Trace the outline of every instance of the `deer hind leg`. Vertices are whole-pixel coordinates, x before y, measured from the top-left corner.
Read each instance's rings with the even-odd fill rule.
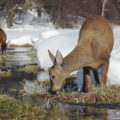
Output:
[[[91,80],[90,75],[90,68],[88,67],[84,67],[83,70],[83,83],[82,92],[87,92],[90,87]]]
[[[101,82],[101,84],[106,85],[107,81],[107,74],[109,66],[109,60],[104,63],[106,64],[103,64],[101,69],[102,69]]]
[[[96,85],[100,85],[100,82],[97,70],[93,69],[92,69],[94,77],[96,84]]]

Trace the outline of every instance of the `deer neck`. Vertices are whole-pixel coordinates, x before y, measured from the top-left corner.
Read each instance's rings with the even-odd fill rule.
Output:
[[[89,55],[85,49],[83,48],[81,48],[77,46],[69,55],[65,57],[63,61],[65,61],[63,63],[63,67],[64,71],[68,74],[83,67],[87,66],[90,62],[91,60],[89,56],[87,55]]]

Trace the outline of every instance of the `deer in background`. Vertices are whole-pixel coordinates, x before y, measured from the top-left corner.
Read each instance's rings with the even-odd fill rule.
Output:
[[[84,89],[88,90],[90,86],[91,80],[89,71],[91,67],[94,70],[101,68],[102,72],[101,79],[101,84],[102,84],[106,85],[107,79],[107,74],[109,66],[109,62],[110,54],[112,50],[114,42],[113,33],[111,28],[106,19],[102,16],[92,16],[88,18],[83,24],[80,31],[78,43],[74,50],[64,58],[60,52],[61,51],[57,51],[56,56],[55,56],[48,50],[49,55],[53,63],[53,65],[49,70],[51,85],[51,91],[56,92],[60,90],[63,84],[65,79],[67,78],[70,73],[81,68],[85,69],[84,70],[84,77],[86,85],[86,88]]]
[[[6,33],[0,28],[0,45],[2,53],[3,54],[7,47],[6,39],[7,39]]]

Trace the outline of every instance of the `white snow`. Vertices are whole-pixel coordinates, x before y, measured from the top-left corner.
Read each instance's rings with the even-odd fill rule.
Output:
[[[37,16],[35,11],[29,11],[25,14],[20,16],[21,15],[16,15],[14,19],[14,26],[10,29],[5,26],[4,26],[3,30],[4,29],[7,35],[7,41],[10,41],[9,44],[13,44],[20,45],[28,44],[33,45],[33,41],[41,40],[41,37],[39,36],[43,36],[43,38],[46,38],[46,36],[52,36],[52,34],[54,34],[54,30],[55,28],[53,24],[50,20],[50,18],[48,14],[46,13],[42,13],[41,17],[39,17]],[[44,35],[43,33],[49,31],[53,31],[53,32],[45,33],[48,35]]]
[[[11,41],[9,42],[12,44],[21,45],[28,44],[32,45],[33,44],[32,41],[32,36],[30,35],[25,35],[25,36],[18,38],[14,39]]]
[[[20,44],[22,45],[27,43],[25,42],[27,42],[32,45],[33,45],[33,41],[32,43],[31,40],[34,41],[40,40],[39,39],[41,34],[44,30],[44,32],[50,30],[48,29],[54,30],[54,26],[48,26],[48,28],[45,26],[38,27],[27,25],[25,25],[21,27],[17,26],[15,27],[17,28],[7,29],[9,28],[4,28],[5,31],[7,35],[7,41],[11,40],[10,41],[9,44],[15,44],[20,45]]]
[[[110,64],[109,68],[108,77],[109,81],[108,84],[120,84],[120,69],[119,64],[120,66],[120,61],[116,59],[112,58],[110,60]]]
[[[42,68],[46,70],[49,69],[47,68],[52,66],[52,63],[49,57],[48,53],[48,49],[55,55],[57,50],[61,51],[62,55],[65,56],[72,51],[77,44],[78,38],[78,30],[70,30],[64,29],[66,30],[58,30],[58,34],[53,36],[46,39],[44,39],[44,41],[39,44],[39,40],[37,43],[38,47],[39,46],[37,50],[37,54],[39,61],[41,69]]]
[[[49,75],[47,71],[40,71],[37,75],[37,81],[42,81],[40,82],[45,81],[50,79],[49,76]]]
[[[48,30],[50,31],[45,31],[40,33],[38,41],[34,44],[34,48],[37,49],[42,42],[46,40],[44,39],[48,39],[48,38],[59,34],[60,33],[56,30],[50,30],[52,31]]]

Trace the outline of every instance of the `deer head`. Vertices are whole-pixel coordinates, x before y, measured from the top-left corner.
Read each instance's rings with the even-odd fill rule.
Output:
[[[53,62],[53,65],[50,69],[49,67],[49,72],[51,84],[51,90],[54,91],[59,91],[62,86],[64,82],[65,77],[66,79],[67,74],[64,70],[63,67],[63,57],[61,53],[59,52],[61,51],[57,51],[56,56],[53,55],[50,51],[49,49],[48,52],[52,62]]]

